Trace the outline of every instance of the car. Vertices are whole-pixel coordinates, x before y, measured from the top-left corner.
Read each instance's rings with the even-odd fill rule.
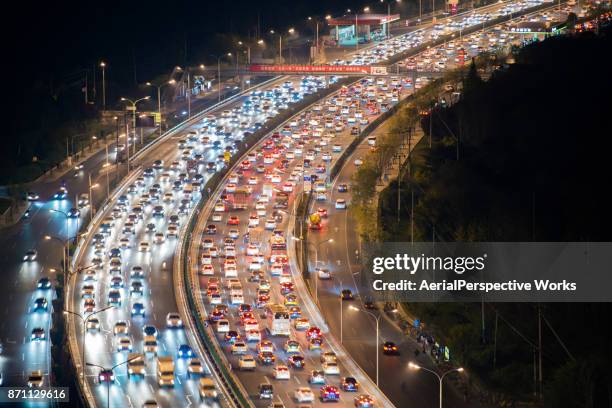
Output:
[[[306,387],[299,387],[294,393],[294,397],[297,402],[300,403],[310,402],[314,402],[315,397],[314,394],[310,388]]]
[[[343,193],[348,191],[348,184],[344,183],[340,183],[337,188],[337,191]]]
[[[330,385],[326,385],[320,388],[320,398],[322,402],[335,402],[339,400],[340,398],[340,392],[338,388],[334,386]]]
[[[304,330],[308,330],[310,327],[310,323],[308,319],[303,317],[299,318],[294,319],[294,328],[299,331]]]
[[[33,304],[33,311],[42,310],[46,311],[48,308],[48,302],[46,298],[42,297],[40,297],[35,300]]]
[[[353,377],[344,377],[342,380],[341,386],[344,391],[351,392],[357,392],[359,388],[359,384],[357,380]]]
[[[369,395],[365,394],[361,394],[363,395],[356,396],[354,399],[354,406],[358,408],[373,408],[374,406],[374,398]]]
[[[239,360],[238,362],[240,371],[241,370],[255,370],[256,368],[256,361],[255,359],[252,355],[246,354],[239,356]]]
[[[31,262],[36,260],[37,258],[37,252],[35,249],[31,249],[27,251],[26,252],[23,257],[23,261],[27,262]]]
[[[354,165],[357,167],[361,166],[363,164],[363,160],[360,158],[356,158],[354,161]]]
[[[101,328],[99,319],[96,317],[89,317],[86,324],[86,331],[93,330],[100,332]]]
[[[175,312],[172,312],[167,314],[166,319],[166,324],[168,328],[178,328],[183,327],[183,323],[179,313]]]
[[[390,341],[388,341],[383,344],[383,354],[388,355],[399,355],[399,349],[395,343]]]
[[[132,305],[131,314],[132,318],[134,316],[142,316],[144,319],[145,315],[145,307],[143,303],[137,302]]]
[[[329,361],[325,361],[322,365],[323,370],[326,376],[327,375],[339,375],[340,373],[339,367],[337,363]]]
[[[143,278],[144,276],[144,270],[141,266],[135,265],[137,266],[133,266],[130,271],[130,277],[133,278]]]
[[[274,394],[273,393],[273,388],[272,384],[267,383],[263,383],[258,386],[259,394],[259,398],[262,399],[273,399]]]
[[[335,202],[335,208],[338,209],[346,209],[347,207],[346,200],[344,199],[337,199]]]
[[[130,338],[128,337],[120,337],[117,341],[117,351],[119,352],[126,351],[131,352],[132,350],[132,342]]]
[[[143,335],[144,337],[148,336],[157,337],[158,335],[158,331],[156,327],[152,325],[147,325],[143,327]]]
[[[294,340],[288,340],[285,344],[284,349],[285,347],[285,352],[289,354],[294,353],[299,353],[300,351],[300,345],[298,341]]]
[[[354,300],[354,297],[352,291],[349,289],[343,289],[341,292],[341,299],[344,300]]]
[[[121,293],[120,291],[115,289],[116,290],[110,290],[108,294],[108,301],[109,305],[120,305],[122,304],[122,300]],[[94,300],[92,299],[86,299],[89,300]]]
[[[68,212],[67,214],[68,218],[76,218],[80,217],[80,210],[77,208],[71,208]]]
[[[27,193],[27,200],[30,201],[36,201],[40,199],[40,195],[35,192],[31,191]]]
[[[204,373],[204,368],[201,362],[198,358],[191,358],[188,364],[187,370],[189,378],[190,377],[194,375],[203,375]]]
[[[35,327],[31,332],[30,340],[33,341],[42,341],[46,340],[46,334],[44,329],[40,327]]]
[[[129,326],[128,322],[124,320],[121,320],[116,322],[113,328],[113,333],[115,336],[120,335],[128,335],[129,333]]]
[[[156,400],[150,399],[148,400],[147,400],[143,403],[141,408],[158,408],[160,407]]]
[[[330,362],[336,363],[337,361],[337,357],[335,353],[331,351],[326,351],[328,352],[323,352],[320,357],[320,359],[321,363]]]
[[[297,369],[303,369],[305,365],[305,360],[303,356],[298,354],[296,354],[290,356],[287,361],[290,366]]]
[[[261,352],[257,355],[261,363],[265,365],[270,365],[274,363],[275,361],[275,357],[273,353],[265,351],[266,352]]]
[[[290,378],[290,373],[289,369],[286,365],[282,364],[279,364],[274,367],[273,371],[273,375],[275,379],[280,380],[289,380]]]
[[[46,277],[43,277],[39,279],[37,283],[37,288],[43,290],[50,289],[52,285],[50,279]]]
[[[102,384],[103,383],[114,383],[115,379],[113,371],[111,370],[104,369],[99,372],[98,377],[98,382]]]
[[[247,345],[242,341],[234,341],[232,345],[231,346],[231,350],[232,354],[237,355],[242,355],[247,353],[248,349]]]
[[[321,370],[312,370],[310,375],[309,378],[309,383],[314,384],[325,384],[325,373]]]
[[[225,335],[224,338],[226,342],[233,343],[239,340],[240,340],[241,337],[237,330],[228,330]]]
[[[146,353],[152,353],[157,356],[158,346],[158,342],[155,336],[145,336],[143,339],[143,352]]]
[[[318,278],[322,280],[328,280],[332,278],[331,272],[326,268],[317,268],[316,270]]]
[[[64,200],[67,196],[67,190],[64,188],[60,188],[53,196],[52,198],[55,200]]]
[[[257,351],[261,353],[264,352],[268,352],[273,353],[274,351],[274,346],[272,342],[268,340],[263,340],[265,341],[260,341],[257,346]]]
[[[177,353],[179,358],[190,358],[194,357],[194,353],[190,345],[186,344],[182,344],[180,345],[179,345]]]
[[[150,250],[150,244],[146,241],[141,241],[139,245],[139,252],[149,252]]]
[[[44,378],[43,374],[41,370],[35,370],[30,373],[28,377],[27,382],[28,387],[33,388],[37,388],[42,387],[44,382]]]
[[[315,338],[320,338],[322,335],[321,329],[315,326],[313,326],[309,328],[306,333],[306,336],[309,340]]]

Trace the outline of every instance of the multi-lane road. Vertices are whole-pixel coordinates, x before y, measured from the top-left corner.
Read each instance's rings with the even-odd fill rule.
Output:
[[[6,314],[14,318],[3,319],[0,333],[5,349],[0,361],[5,383],[22,384],[27,373],[39,368],[48,373],[48,342],[34,343],[28,341],[32,327],[42,326],[48,335],[49,312],[31,311],[34,299],[43,296],[50,302],[52,291],[42,292],[37,290],[36,283],[41,276],[53,277],[51,268],[61,262],[61,246],[56,240],[44,240],[46,234],[64,239],[70,237],[77,231],[77,219],[68,219],[60,213],[48,211],[52,209],[67,211],[74,205],[70,200],[44,201],[56,191],[59,183],[55,182],[36,187],[42,199],[34,208],[31,219],[3,232],[4,249],[10,251],[3,259],[5,273],[14,274],[14,279],[8,276],[10,282],[17,282],[16,288],[5,287],[6,297],[13,300]],[[143,221],[139,222],[129,244],[131,246],[122,262],[124,282],[122,306],[100,313],[101,333],[87,333],[86,361],[104,366],[119,361],[124,354],[116,352],[116,340],[112,333],[114,323],[121,318],[134,322],[130,329],[134,350],[141,341],[141,330],[144,323],[155,325],[161,334],[159,348],[171,355],[181,343],[189,343],[187,335],[181,330],[165,330],[166,313],[177,310],[171,283],[171,268],[175,244],[167,241],[157,246],[151,242],[152,253],[139,253],[137,249],[141,240],[150,238],[151,233],[144,230],[151,217],[151,208],[146,207]],[[458,17],[442,24],[386,41],[362,51],[350,61],[335,63],[371,64],[381,62],[399,52],[403,52],[446,33],[463,29],[472,25],[483,24],[501,10],[505,13],[516,12],[519,8],[503,4],[488,8],[482,13],[473,13],[468,17]],[[117,386],[112,387],[111,397],[115,404],[128,405],[140,403],[149,397],[156,397],[162,405],[192,403],[192,396],[197,396],[197,386],[191,381],[182,381],[185,370],[184,364],[178,364],[178,392],[170,393],[154,389],[155,379],[147,378],[145,382],[133,383],[119,373]],[[145,290],[142,303],[148,312],[144,319],[129,316],[129,270],[136,265],[144,266],[145,276],[142,280]],[[76,177],[67,177],[68,197],[74,196],[74,192],[86,192],[88,188],[88,173],[97,174],[107,159],[103,150],[86,161],[81,174]],[[168,140],[146,154],[142,167],[146,167],[156,159],[164,159],[167,166],[179,156],[175,140]],[[96,278],[96,307],[107,305],[110,286],[110,274],[104,268]],[[88,374],[99,403],[105,401],[104,387],[94,385],[97,369],[90,368]],[[35,262],[21,263],[21,254],[33,247],[38,250],[38,258]],[[81,280],[74,290],[74,310],[82,313]],[[120,234],[118,229],[107,239],[105,250],[119,245]],[[202,150],[202,162],[215,161],[218,155],[210,148]],[[167,204],[166,213],[177,210],[177,203]],[[348,318],[367,322],[369,317],[353,315]],[[226,109],[245,105],[242,98]],[[155,226],[163,229],[167,223],[158,219]],[[529,7],[540,4],[521,2],[519,7]],[[274,299],[281,300],[277,286],[273,293]],[[232,130],[239,132],[241,125],[239,121]],[[268,115],[264,115],[255,121],[264,122]],[[271,86],[277,86],[286,80],[282,79]],[[339,144],[343,147],[350,138],[347,134],[347,140]],[[303,336],[296,334],[305,346]],[[362,367],[367,370],[368,364],[365,360]],[[88,217],[88,212],[84,211],[81,217]],[[92,248],[86,256],[92,257]],[[169,267],[162,268],[164,260]],[[90,261],[83,259],[82,266]],[[256,188],[263,188],[258,181]],[[103,178],[98,184],[104,185]]]

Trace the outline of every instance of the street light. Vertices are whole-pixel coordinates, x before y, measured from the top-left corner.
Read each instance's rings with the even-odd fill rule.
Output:
[[[106,63],[103,61],[99,63],[102,70],[102,91],[103,107],[104,112],[106,109],[106,100],[105,75],[105,71]]]
[[[307,241],[307,244],[311,245],[314,247],[315,251],[315,276],[316,274],[316,269],[319,261],[318,260],[318,253],[321,246],[326,243],[333,243],[335,239],[332,238],[325,240],[317,243],[317,244]],[[318,305],[318,299],[318,279],[316,275],[315,278],[315,300]],[[304,238],[292,237],[293,240],[304,241]]]
[[[451,369],[445,372],[441,375],[436,372],[432,370],[421,366],[413,362],[409,362],[408,367],[413,370],[424,370],[434,375],[438,378],[439,382],[439,407],[442,408],[443,406],[443,379],[449,374],[454,372],[458,372],[460,373],[464,371],[462,367]]]
[[[349,308],[350,310],[362,312],[368,314],[374,318],[376,322],[376,343],[375,347],[376,351],[376,385],[379,386],[379,356],[380,352],[379,348],[380,348],[379,342],[380,336],[380,315],[376,315],[369,311],[358,308],[350,304]]]
[[[79,313],[70,310],[64,309],[62,313],[66,315],[69,314],[79,317],[83,322],[82,343],[82,350],[81,363],[83,387],[85,383],[85,339],[87,323],[91,317],[97,314],[105,311],[109,309],[115,307],[111,305],[97,310],[85,316]]]
[[[152,84],[151,82],[147,82],[146,85],[149,86],[155,87],[157,90],[158,109],[159,119],[160,117],[159,131],[160,137],[162,133],[162,125],[161,102],[161,90],[163,86],[170,85],[174,85],[176,82],[173,78],[165,83],[163,83],[159,85]]]
[[[140,360],[143,358],[139,355],[117,364],[108,369],[100,365],[95,364],[87,362],[86,365],[88,366],[100,368],[103,371],[109,371],[112,373],[115,368],[133,361]],[[110,401],[110,381],[107,381],[107,408],[109,407]]]
[[[139,99],[134,100],[124,97],[121,98],[121,101],[131,104],[131,108],[133,117],[133,128],[134,150],[134,154],[135,152],[136,128],[136,106],[139,102],[150,99],[150,95]],[[126,138],[127,160],[127,169],[129,174],[130,168],[130,164],[129,153],[130,149],[129,144],[129,140],[128,123],[126,119]],[[126,108],[127,110],[127,105]]]
[[[231,57],[232,55],[229,51],[227,54],[216,56],[218,55],[211,54],[212,57],[217,58],[218,78],[218,100],[220,103],[221,99],[221,78],[220,63],[221,59],[225,56]]]
[[[387,37],[390,37],[390,23],[391,5],[392,1],[394,1],[397,3],[401,3],[401,0],[390,0],[386,0],[387,4],[387,20],[386,25],[387,23]],[[423,0],[419,0],[419,18],[421,14],[421,1]],[[380,3],[384,3],[386,1],[384,0],[380,0]]]
[[[315,20],[315,34],[314,38],[315,52],[315,63],[318,59],[319,55],[319,20],[317,17]],[[312,22],[313,18],[309,16],[307,20]]]

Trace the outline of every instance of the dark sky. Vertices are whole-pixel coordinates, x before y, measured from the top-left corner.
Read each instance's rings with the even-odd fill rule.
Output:
[[[348,7],[363,6],[363,1],[338,0],[334,1],[314,0],[274,0],[252,1],[241,0],[199,1],[108,1],[58,2],[16,2],[16,10],[6,14],[2,30],[2,41],[7,43],[4,49],[11,56],[7,59],[17,63],[12,67],[18,76],[26,73],[37,77],[60,76],[80,67],[91,66],[102,58],[109,62],[109,71],[130,67],[127,72],[133,73],[132,66],[133,58],[144,81],[158,69],[184,63],[185,43],[187,44],[187,57],[191,63],[207,62],[206,57],[215,45],[215,34],[220,33],[235,33],[246,37],[250,32],[252,36],[259,16],[261,29],[265,32],[270,28],[283,29],[303,22],[307,15],[337,14]]]

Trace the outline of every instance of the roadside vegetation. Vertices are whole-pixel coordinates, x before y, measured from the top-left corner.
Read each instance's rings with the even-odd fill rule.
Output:
[[[554,38],[528,46],[515,54],[515,63],[494,72],[486,82],[481,79],[481,69],[473,67],[464,75],[461,100],[450,107],[435,106],[433,113],[415,118],[418,107],[398,118],[391,128],[400,131],[419,119],[426,134],[403,172],[398,223],[397,180],[382,192],[378,203],[371,203],[376,182],[384,171],[380,164],[388,153],[384,148],[369,155],[353,180],[353,203],[362,237],[369,240],[418,241],[610,241],[611,227],[606,189],[609,184],[609,154],[612,142],[608,136],[612,83],[605,57],[612,54],[612,40],[609,29],[602,29],[598,36],[590,33]],[[488,391],[489,401],[496,405],[521,400],[549,407],[590,407],[609,406],[612,402],[612,378],[609,371],[611,361],[604,322],[611,311],[609,304],[450,304],[406,304],[406,309],[426,323],[442,343],[449,345],[454,360],[465,367]],[[540,385],[534,379],[534,358],[537,354],[538,324],[538,306],[546,321],[543,331],[543,399],[533,397]],[[410,215],[414,210],[414,234],[411,238]],[[382,144],[393,144],[392,136]],[[431,96],[424,105],[431,106]],[[414,193],[414,209],[410,206]],[[430,126],[432,143],[429,148]]]

